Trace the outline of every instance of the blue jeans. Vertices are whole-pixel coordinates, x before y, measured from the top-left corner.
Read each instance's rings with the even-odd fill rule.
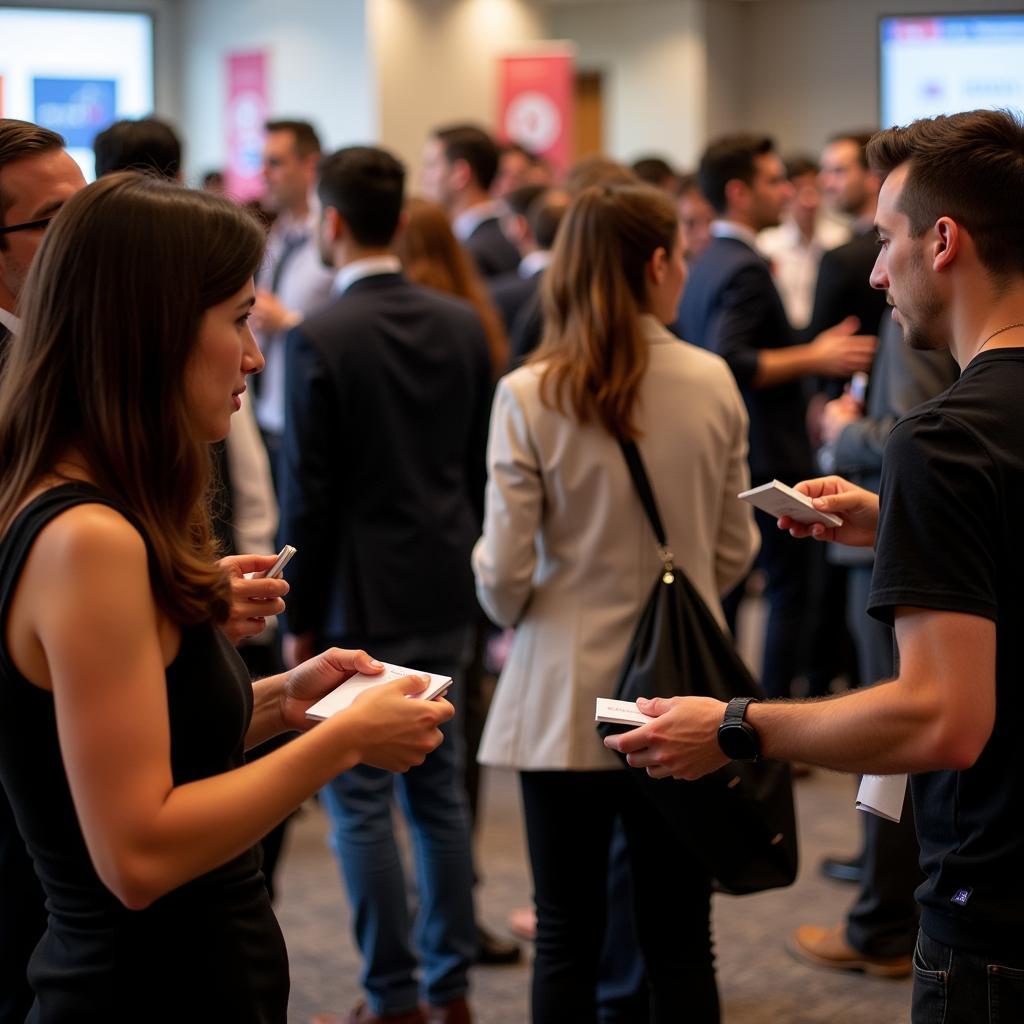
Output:
[[[912,1024],[1018,1024],[1024,1020],[1024,960],[1015,960],[1009,965],[1004,958],[994,955],[980,955],[951,948],[932,939],[921,930],[913,957],[914,973]]]
[[[355,938],[364,959],[361,981],[373,1013],[380,1015],[407,1013],[419,1004],[416,949],[422,962],[422,991],[428,1003],[440,1006],[467,994],[468,969],[476,957],[477,945],[472,893],[473,875],[469,813],[462,771],[461,735],[454,719],[441,727],[446,739],[422,764],[400,775],[361,765],[337,777],[320,792],[332,826],[331,842],[338,857],[353,914]],[[371,655],[381,660],[452,677],[454,681],[449,697],[459,709],[463,674],[470,653],[468,628],[433,635],[364,645]],[[396,792],[411,833],[420,905],[413,925],[401,861],[393,829],[391,802]]]

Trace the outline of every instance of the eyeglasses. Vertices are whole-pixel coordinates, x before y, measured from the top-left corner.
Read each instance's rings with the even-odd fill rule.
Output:
[[[0,226],[0,235],[4,235],[20,231],[45,229],[51,222],[55,218],[51,217],[45,218],[14,225]]]

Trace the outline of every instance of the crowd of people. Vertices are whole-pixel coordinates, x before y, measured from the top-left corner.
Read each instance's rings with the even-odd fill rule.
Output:
[[[628,166],[603,156],[585,158],[559,180],[546,161],[469,123],[438,127],[425,142],[418,182],[386,148],[355,145],[324,155],[315,127],[298,119],[265,124],[263,200],[246,206],[225,195],[220,173],[186,188],[177,133],[156,118],[116,123],[95,138],[97,181],[88,186],[57,133],[23,121],[0,122],[0,1021],[175,1020],[203,1011],[230,1020],[284,1022],[288,998],[288,958],[272,907],[274,869],[289,814],[315,793],[326,811],[362,960],[363,1001],[326,1024],[470,1024],[472,965],[515,962],[521,951],[478,924],[473,843],[481,763],[518,772],[535,901],[519,922],[534,944],[530,1009],[534,1023],[719,1021],[710,918],[713,871],[629,784],[630,771],[693,780],[727,763],[718,729],[738,721],[744,753],[858,773],[910,774],[914,805],[896,823],[865,815],[862,851],[821,866],[859,889],[844,922],[801,926],[790,949],[810,964],[914,979],[914,1023],[1024,1019],[1024,958],[1018,940],[1024,787],[1012,757],[1021,717],[1020,552],[1014,513],[1024,498],[1024,440],[1015,413],[1017,374],[1024,371],[1024,125],[1010,112],[972,111],[876,133],[837,132],[819,154],[781,158],[767,135],[714,137],[691,173],[651,155]],[[594,727],[594,698],[611,696],[652,580],[663,563],[622,455],[629,441],[641,451],[678,567],[728,636],[747,597],[762,594],[768,610],[760,678],[766,699],[733,706],[700,696],[639,702],[650,722],[602,741]],[[737,493],[774,479],[797,486],[838,528],[755,514]],[[387,663],[411,668],[314,727],[305,711],[356,673],[380,674]],[[395,799],[409,825],[418,899],[413,915],[391,812]],[[446,699],[416,700],[426,672],[452,678]],[[284,579],[263,578],[282,543],[296,547]]]

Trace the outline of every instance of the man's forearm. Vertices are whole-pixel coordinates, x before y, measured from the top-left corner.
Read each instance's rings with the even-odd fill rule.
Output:
[[[758,388],[766,388],[775,386],[816,371],[816,362],[813,355],[812,347],[808,344],[775,349],[763,349],[758,354],[757,370],[753,379],[753,387]]]
[[[910,773],[958,767],[959,755],[943,734],[941,710],[934,701],[910,691],[910,685],[897,679],[833,698],[816,701],[768,702],[749,706],[746,718],[758,733],[764,756],[781,760],[797,760],[844,772],[881,774]]]

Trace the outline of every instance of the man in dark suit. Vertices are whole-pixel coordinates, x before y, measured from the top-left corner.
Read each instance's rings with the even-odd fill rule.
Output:
[[[408,283],[390,249],[402,208],[404,168],[380,148],[354,147],[334,153],[322,166],[319,193],[323,208],[320,232],[321,255],[338,270],[333,301],[290,334],[286,346],[286,422],[281,494],[282,535],[299,550],[291,563],[287,651],[294,660],[324,645],[365,647],[379,659],[454,678],[454,703],[469,651],[471,627],[477,612],[469,555],[479,530],[490,386],[489,352],[480,322],[467,303]],[[322,791],[353,909],[356,938],[366,962],[362,978],[369,999],[347,1018],[354,1022],[468,1022],[467,971],[476,954],[469,819],[457,742],[458,728],[447,723],[446,741],[419,766],[397,780],[401,803],[417,840],[420,908],[416,939],[428,1016],[421,1012],[406,890],[393,835],[390,806],[395,776],[362,765],[335,779]]]
[[[48,223],[66,201],[85,184],[80,168],[64,150],[64,139],[52,131],[24,121],[0,118],[0,357],[19,325],[15,312],[17,300]],[[5,793],[0,787],[0,1024],[24,1021],[34,998],[26,977],[27,961],[46,927],[45,898],[20,835]]]
[[[820,263],[812,314],[806,337],[811,338],[846,317],[856,316],[863,334],[876,334],[886,308],[885,295],[870,286],[869,278],[878,252],[877,237],[873,224],[881,180],[868,167],[865,151],[871,133],[842,133],[833,137],[823,150],[819,180],[824,201],[834,210],[850,218],[853,225],[853,236],[850,241],[825,253]]]
[[[475,125],[454,125],[436,130],[427,141],[422,158],[420,185],[425,196],[445,207],[451,220],[453,232],[474,258],[481,273],[488,279],[515,270],[519,262],[519,254],[501,230],[499,219],[502,208],[489,194],[499,166],[500,150],[493,137]]]
[[[805,344],[798,344],[766,262],[756,249],[756,232],[779,223],[790,186],[769,138],[741,135],[713,141],[702,157],[698,173],[701,189],[719,217],[712,225],[713,241],[693,265],[681,308],[678,328],[682,338],[721,354],[733,371],[750,415],[750,461],[752,482],[758,484],[776,478],[789,483],[812,475],[813,463],[805,422],[804,375],[845,377],[870,365],[875,339],[852,337],[854,327],[844,323]],[[806,608],[808,577],[808,551],[776,528],[773,518],[757,513],[763,541],[758,563],[766,574],[769,615],[761,682],[770,697],[787,696],[797,667]]]
[[[501,219],[506,235],[514,242],[521,258],[517,269],[490,279],[488,285],[493,300],[503,318],[507,331],[512,335],[517,320],[536,297],[545,271],[551,262],[551,252],[560,222],[569,204],[569,198],[566,192],[541,186],[527,185],[513,191],[503,198],[508,210]]]

